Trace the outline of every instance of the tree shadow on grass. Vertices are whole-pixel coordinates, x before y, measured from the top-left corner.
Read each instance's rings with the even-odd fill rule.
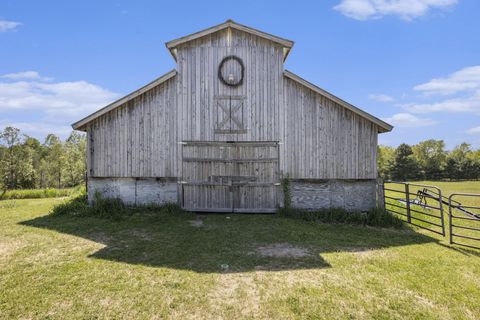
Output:
[[[178,215],[157,215],[148,213],[129,216],[119,220],[113,220],[90,217],[57,216],[48,215],[22,222],[22,225],[39,228],[43,228],[87,239],[106,246],[88,257],[132,264],[140,264],[155,267],[164,267],[201,272],[241,272],[257,270],[275,270],[314,269],[331,267],[321,254],[332,252],[354,252],[376,250],[390,247],[437,242],[439,240],[406,230],[399,231],[358,226],[321,224],[292,219],[283,218],[276,215],[194,215],[190,214]]]

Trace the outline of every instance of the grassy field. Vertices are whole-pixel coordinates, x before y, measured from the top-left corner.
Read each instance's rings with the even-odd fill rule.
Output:
[[[331,319],[479,319],[480,313],[480,251],[448,246],[443,238],[425,231],[382,229],[358,226],[321,224],[271,215],[170,215],[150,213],[138,213],[118,221],[88,217],[57,216],[47,215],[53,205],[65,200],[47,199],[0,201],[0,319],[165,319],[228,319],[249,318],[288,319],[292,318]],[[470,188],[466,182],[453,186],[447,183],[444,190],[475,192],[476,183]]]

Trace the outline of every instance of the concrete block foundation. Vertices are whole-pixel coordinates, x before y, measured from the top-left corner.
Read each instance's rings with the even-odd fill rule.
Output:
[[[151,204],[160,205],[167,203],[177,202],[177,184],[174,179],[166,178],[96,178],[90,177],[88,180],[88,199],[90,203],[93,201],[94,194],[98,191],[106,198],[120,198],[125,204],[132,205],[147,205]]]
[[[351,211],[366,211],[376,206],[376,180],[293,180],[291,183],[291,188],[292,206],[296,208],[305,209],[315,209],[336,207],[345,209]]]
[[[343,208],[350,211],[366,211],[376,206],[376,186],[377,180],[292,180],[290,184],[291,188],[292,206],[296,208],[312,210],[315,209],[336,207]],[[100,192],[104,197],[111,198],[119,198],[125,203],[129,205],[145,205],[152,204],[161,205],[167,203],[178,203],[178,192],[176,179],[170,178],[94,178],[90,177],[88,180],[88,197],[90,204],[93,200],[93,197],[96,191]]]

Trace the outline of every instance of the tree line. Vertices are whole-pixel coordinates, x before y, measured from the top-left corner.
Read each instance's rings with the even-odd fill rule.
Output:
[[[411,146],[407,144],[402,144],[395,148],[387,146],[379,146],[377,156],[377,164],[379,176],[387,180],[410,181],[408,180],[438,180],[442,179],[455,180],[475,180],[480,179],[480,149],[473,150],[470,144],[466,143],[462,143],[450,151],[445,150],[445,144],[443,140],[438,140],[430,139]]]
[[[21,133],[19,129],[12,127],[6,127],[0,134],[0,190],[13,189],[56,188],[72,187],[84,182],[86,166],[85,157],[86,139],[84,134],[73,131],[67,139],[63,141],[57,136],[53,134],[48,134],[43,142],[33,137]]]

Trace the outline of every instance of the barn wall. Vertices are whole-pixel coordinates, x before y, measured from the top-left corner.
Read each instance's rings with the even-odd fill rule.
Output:
[[[110,197],[119,197],[129,204],[162,203],[182,198],[182,189],[174,180],[183,178],[181,141],[280,141],[280,171],[295,180],[292,191],[294,207],[315,208],[327,206],[338,206],[353,210],[365,210],[375,204],[374,181],[377,175],[376,166],[377,126],[316,92],[283,75],[283,48],[275,43],[244,32],[232,30],[223,30],[177,47],[177,75],[169,80],[91,122],[87,128],[89,184],[89,198],[97,190]],[[214,132],[223,115],[217,104],[227,96],[236,96],[242,103],[241,117],[246,131],[232,134]],[[232,88],[221,83],[217,76],[219,63],[226,55],[236,55],[242,59],[245,67],[244,84],[237,88]],[[155,179],[159,177],[172,177],[167,181]],[[324,182],[311,182],[316,179]]]
[[[176,132],[176,80],[173,78],[150,90],[121,106],[100,117],[88,125],[88,171],[90,176],[95,177],[176,177],[177,153],[178,140]]]
[[[230,29],[226,29],[187,43],[178,47],[177,51],[178,103],[179,140],[234,141],[270,141],[279,139],[279,120],[280,106],[283,95],[283,48],[272,42],[247,33]],[[214,132],[217,123],[224,115],[217,105],[217,99],[221,96],[232,96],[243,97],[243,117],[246,133],[240,134],[220,134]],[[236,55],[242,59],[245,67],[245,75],[243,85],[235,88],[224,85],[217,76],[219,63],[226,55]],[[232,72],[236,74],[238,70],[232,68]]]
[[[376,125],[341,106],[331,100],[288,78],[284,78],[285,97],[283,121],[284,127],[282,138],[283,144],[281,150],[281,167],[284,174],[288,173],[291,178],[298,179],[377,179],[376,166],[377,128]]]

